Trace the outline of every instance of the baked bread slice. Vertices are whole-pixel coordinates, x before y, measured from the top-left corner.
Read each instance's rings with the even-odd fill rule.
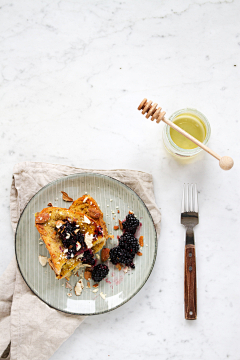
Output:
[[[101,250],[105,244],[108,237],[108,232],[106,224],[103,219],[103,214],[98,205],[96,201],[89,195],[83,195],[83,196],[73,202],[69,209],[75,212],[79,212],[83,213],[94,220],[97,224],[99,226],[102,228],[103,234],[104,239],[100,242],[97,244],[93,245],[93,250],[95,253]]]
[[[49,264],[54,271],[57,279],[68,278],[81,267],[90,266],[94,264],[92,249],[99,244],[105,242],[102,229],[94,220],[85,214],[63,208],[53,207],[48,207],[35,215],[35,225],[43,240],[50,255],[48,260]]]

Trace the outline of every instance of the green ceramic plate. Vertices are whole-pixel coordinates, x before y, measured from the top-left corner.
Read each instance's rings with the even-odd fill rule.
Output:
[[[113,310],[127,302],[140,290],[147,280],[154,266],[157,250],[157,236],[151,215],[143,202],[135,192],[121,182],[107,176],[93,173],[87,173],[68,176],[59,179],[45,186],[32,198],[25,208],[18,223],[15,240],[16,244],[16,257],[20,271],[25,281],[32,291],[43,301],[55,309],[71,314],[92,315],[104,313]],[[134,257],[135,269],[127,272],[121,271],[108,262],[109,270],[108,277],[99,283],[99,292],[93,293],[94,288],[88,289],[85,278],[83,281],[85,286],[81,296],[76,296],[72,289],[72,297],[68,297],[69,289],[65,288],[65,280],[56,280],[55,275],[48,264],[43,268],[38,261],[38,255],[49,256],[44,244],[40,245],[39,234],[35,227],[34,214],[46,207],[49,202],[58,207],[67,207],[72,204],[62,201],[61,191],[66,191],[71,198],[76,199],[86,193],[90,194],[97,202],[104,214],[104,219],[110,233],[114,234],[115,238],[107,241],[107,248],[115,247],[118,242],[117,235],[122,235],[120,230],[114,231],[113,227],[119,219],[123,220],[131,209],[142,224],[139,235],[143,235],[145,244],[141,251],[143,255]],[[72,276],[69,283],[74,287],[79,278]],[[100,293],[106,294],[106,299],[101,298]],[[91,279],[91,286],[94,284]],[[112,212],[116,213],[115,217]]]

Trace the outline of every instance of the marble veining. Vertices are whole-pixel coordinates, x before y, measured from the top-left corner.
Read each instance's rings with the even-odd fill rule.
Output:
[[[238,117],[240,32],[239,27],[240,4],[237,0],[222,1],[217,0],[121,1],[101,2],[41,0],[33,1],[5,1],[0,3],[0,96],[1,202],[0,209],[2,232],[0,244],[0,275],[5,270],[14,253],[13,233],[11,229],[9,207],[9,195],[13,165],[20,161],[42,161],[95,169],[128,168],[149,172],[153,175],[156,200],[162,212],[162,226],[157,261],[152,274],[143,289],[127,304],[105,315],[89,317],[57,351],[50,360],[79,359],[84,355],[84,359],[147,359],[206,360],[240,359],[239,253],[240,247],[238,239],[240,205],[239,176],[239,121]],[[165,151],[162,141],[162,124],[151,123],[138,113],[137,106],[144,97],[153,99],[170,115],[176,110],[186,107],[194,107],[204,113],[210,122],[212,130],[209,146],[219,154],[232,156],[236,163],[230,172],[223,172],[215,159],[203,153],[188,164],[179,163]],[[183,265],[184,231],[179,222],[182,186],[183,182],[198,182],[201,221],[195,231],[197,254],[198,286],[198,321],[186,322],[183,315]]]

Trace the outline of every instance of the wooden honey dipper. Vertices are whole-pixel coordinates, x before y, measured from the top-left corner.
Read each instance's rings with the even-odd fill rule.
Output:
[[[224,156],[222,157],[198,140],[185,131],[169,120],[164,118],[166,117],[165,116],[166,112],[162,111],[161,113],[162,108],[161,107],[157,108],[158,104],[156,103],[155,102],[152,106],[152,100],[148,101],[145,97],[138,107],[138,110],[142,110],[142,114],[146,114],[146,118],[152,117],[151,118],[152,121],[156,119],[157,124],[161,121],[163,121],[168,125],[190,140],[198,146],[200,147],[214,157],[219,160],[219,164],[222,169],[224,170],[228,170],[232,168],[234,164],[234,162],[232,158],[228,156]]]

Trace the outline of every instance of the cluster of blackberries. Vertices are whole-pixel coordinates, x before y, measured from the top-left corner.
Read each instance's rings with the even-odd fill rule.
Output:
[[[79,228],[76,224],[76,222],[70,222],[67,218],[60,228],[56,228],[60,238],[62,240],[64,247],[68,249],[67,256],[68,259],[78,254],[77,245],[78,241],[81,245],[81,253],[83,253],[81,260],[83,264],[88,264],[93,267],[92,274],[92,278],[95,282],[99,282],[107,276],[109,272],[108,266],[104,264],[100,264],[96,265],[96,261],[92,250],[87,248],[87,246],[84,240],[84,235],[80,232]],[[123,264],[132,268],[136,268],[133,262],[135,255],[139,250],[139,243],[136,237],[134,236],[139,225],[139,220],[132,214],[128,214],[125,221],[122,222],[124,232],[119,239],[119,245],[111,249],[109,254],[111,262],[115,265],[119,264]],[[102,230],[99,226],[98,232],[101,233]]]
[[[115,265],[119,264],[123,264],[132,268],[136,268],[133,262],[135,255],[139,250],[139,244],[138,240],[134,236],[138,226],[140,224],[138,219],[132,214],[128,214],[125,221],[122,222],[124,233],[119,239],[119,245],[111,249],[109,254],[110,256],[110,261]]]
[[[110,261],[115,265],[119,264],[123,264],[132,268],[135,268],[135,266],[133,262],[133,259],[135,255],[130,253],[126,250],[125,249],[121,249],[120,246],[118,246],[111,249],[110,250]]]
[[[81,252],[82,252],[87,250],[87,246],[84,240],[84,235],[80,232],[79,227],[79,225],[78,227],[75,221],[71,222],[67,219],[66,219],[59,229],[56,226],[56,231],[58,232],[59,236],[63,243],[64,248],[68,249],[68,251],[66,254],[67,258],[69,259],[74,256],[75,256],[78,250],[77,249],[77,242],[79,242],[81,246]]]

